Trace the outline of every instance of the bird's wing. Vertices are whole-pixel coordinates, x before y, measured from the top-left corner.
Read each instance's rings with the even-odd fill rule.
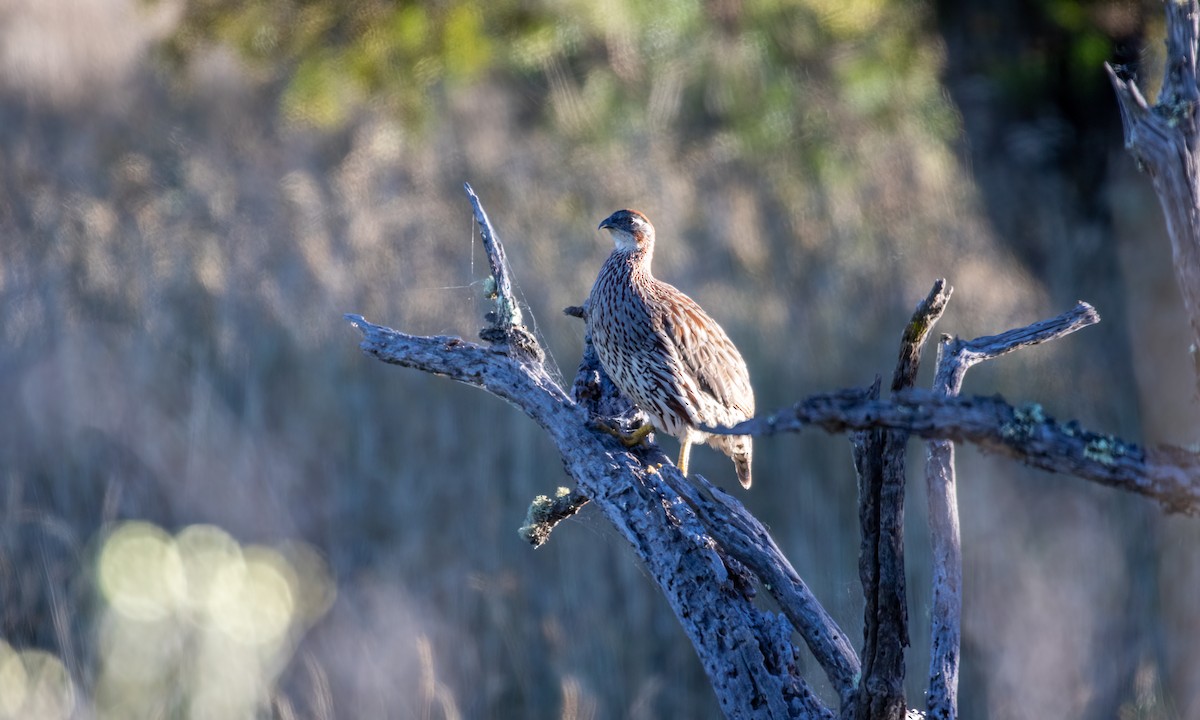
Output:
[[[672,297],[664,298],[663,306],[667,311],[662,314],[664,339],[673,347],[678,358],[688,376],[695,378],[700,390],[712,396],[724,407],[741,412],[746,418],[754,415],[754,398],[746,365],[740,353],[724,331],[695,301],[673,287],[662,283],[662,291]]]

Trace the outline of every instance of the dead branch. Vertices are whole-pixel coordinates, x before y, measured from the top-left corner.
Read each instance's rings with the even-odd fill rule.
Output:
[[[1134,79],[1125,68],[1118,68],[1106,63],[1105,68],[1116,93],[1123,122],[1126,147],[1142,169],[1150,176],[1164,213],[1173,251],[1173,266],[1193,332],[1191,350],[1198,383],[1200,379],[1200,225],[1200,121],[1197,106],[1200,94],[1197,84],[1197,24],[1200,13],[1196,0],[1173,0],[1164,3],[1167,25],[1167,57],[1162,85],[1157,104],[1152,108],[1138,89]]]
[[[667,476],[668,483],[697,512],[719,547],[757,576],[761,584],[779,604],[785,615],[796,628],[827,675],[842,703],[842,715],[853,706],[860,677],[860,663],[849,640],[793,568],[766,529],[744,506],[738,499],[713,486],[702,475],[692,475],[688,481],[674,482],[674,476]]]
[[[927,707],[929,716],[941,720],[953,720],[957,715],[958,666],[961,641],[962,566],[953,443],[947,440],[933,440],[928,445],[926,473],[933,573],[931,628],[930,679]],[[998,357],[1021,348],[1059,338],[1099,321],[1099,316],[1089,304],[1079,303],[1075,308],[1055,318],[994,336],[965,341],[947,336],[942,337],[933,389],[934,394],[948,397],[958,397],[967,369],[978,363]]]
[[[464,188],[472,205],[474,216],[491,270],[487,291],[488,298],[494,300],[495,308],[485,318],[490,324],[479,332],[481,339],[498,346],[510,346],[523,353],[530,355],[539,362],[544,360],[544,354],[534,336],[521,324],[522,318],[519,305],[512,290],[507,261],[503,246],[482,205],[469,183],[464,183]]]
[[[861,543],[859,566],[865,601],[864,616],[863,677],[853,709],[843,711],[843,718],[902,720],[907,708],[904,687],[905,669],[904,654],[909,644],[904,557],[904,505],[907,431],[876,428],[851,434],[853,457],[858,476]],[[924,342],[944,311],[951,292],[940,278],[915,310],[903,333],[891,387],[893,394],[912,386],[918,372]],[[875,383],[860,396],[866,399],[879,399],[880,383],[878,377]]]
[[[932,594],[929,687],[926,705],[929,716],[938,720],[954,720],[957,716],[957,700],[959,657],[961,645],[962,579],[961,533],[959,525],[953,443],[947,440],[934,440],[927,443],[926,478],[928,513],[931,540],[932,574]],[[965,366],[958,361],[962,356],[949,350],[950,339],[945,335],[939,347],[937,370],[933,387],[934,394],[949,397],[958,395]],[[957,375],[958,383],[951,381]]]
[[[810,396],[789,409],[728,428],[713,431],[764,436],[785,432],[797,432],[810,425],[834,433],[881,427],[903,429],[926,439],[942,439],[976,444],[980,449],[1012,458],[1042,470],[1070,475],[1155,499],[1167,512],[1200,515],[1200,453],[1166,445],[1148,450],[1119,438],[1085,429],[1076,421],[1056,422],[1037,402],[1015,408],[999,397],[946,398],[925,390],[914,389],[901,392],[889,400],[865,400],[856,389]]]

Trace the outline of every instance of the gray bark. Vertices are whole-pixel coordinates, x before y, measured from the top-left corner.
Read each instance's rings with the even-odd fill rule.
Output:
[[[930,680],[927,701],[928,716],[940,720],[952,720],[957,717],[958,670],[961,640],[962,586],[962,553],[956,491],[956,475],[953,443],[947,440],[935,440],[928,443],[926,474],[932,561],[932,585]],[[958,397],[967,369],[980,362],[995,358],[1021,348],[1061,337],[1100,320],[1090,305],[1080,304],[1071,311],[1049,321],[1010,331],[997,336],[964,341],[944,335],[940,345],[933,392],[942,397]]]
[[[772,596],[804,640],[833,685],[842,705],[842,716],[854,706],[861,671],[859,661],[848,638],[836,624],[783,555],[764,526],[748,512],[738,499],[711,485],[703,476],[693,475],[688,479],[695,482],[672,483],[672,487],[692,506],[708,529],[714,541],[758,578],[759,582]]]
[[[888,400],[864,400],[857,389],[810,396],[792,408],[765,418],[752,420],[721,432],[766,436],[786,431],[797,432],[809,425],[834,433],[881,427],[903,429],[926,439],[942,439],[971,443],[984,450],[1012,458],[1042,470],[1070,475],[1154,499],[1167,512],[1200,516],[1200,453],[1168,445],[1147,449],[1115,437],[1090,431],[1074,421],[1058,422],[1036,403],[1015,407],[996,397],[946,398],[924,390],[907,390]]]
[[[1104,64],[1118,98],[1124,129],[1126,147],[1151,180],[1163,210],[1172,247],[1174,269],[1192,331],[1191,353],[1199,387],[1200,381],[1200,227],[1200,124],[1197,104],[1200,99],[1196,66],[1199,11],[1196,0],[1170,0],[1165,3],[1167,34],[1167,57],[1163,81],[1157,104],[1150,106],[1125,68]]]
[[[902,720],[908,708],[904,690],[905,668],[905,648],[909,646],[904,557],[904,504],[907,431],[875,429],[852,433],[851,439],[854,462],[858,474],[861,545],[859,566],[865,602],[864,621],[863,677],[852,714],[843,710],[843,716],[859,719]],[[916,309],[901,338],[899,356],[891,384],[892,394],[912,387],[919,370],[921,354],[925,341],[944,311],[951,292],[940,278]],[[874,385],[862,393],[863,399],[878,400],[880,385],[878,378]]]

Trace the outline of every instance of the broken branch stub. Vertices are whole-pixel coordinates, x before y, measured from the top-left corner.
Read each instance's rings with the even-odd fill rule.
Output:
[[[478,197],[469,183],[464,183],[464,188],[472,205],[474,215],[489,264],[491,274],[485,293],[494,303],[494,308],[485,317],[489,324],[479,331],[480,338],[494,345],[506,346],[539,363],[544,362],[544,352],[534,336],[522,323],[521,310],[513,292],[504,248]]]

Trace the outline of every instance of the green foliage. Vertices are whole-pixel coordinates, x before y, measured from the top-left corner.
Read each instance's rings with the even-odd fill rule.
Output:
[[[224,44],[283,84],[282,104],[287,117],[320,127],[338,127],[367,102],[389,108],[410,126],[427,121],[443,93],[485,80],[520,85],[536,118],[583,141],[607,142],[649,127],[671,124],[685,143],[723,132],[751,155],[768,156],[800,138],[823,139],[846,119],[819,111],[826,95],[840,96],[856,122],[895,122],[913,103],[944,119],[930,120],[928,127],[942,131],[949,116],[934,87],[939,57],[922,49],[917,10],[897,0],[757,0],[745,3],[639,2],[624,0],[602,5],[581,0],[544,0],[483,3],[455,0],[432,4],[326,0],[213,0],[189,4],[179,30],[170,41],[171,55],[184,62],[210,43]]]
[[[1140,32],[1136,3],[1117,4],[1109,0],[1040,0],[1022,7],[1022,13],[1011,21],[1015,38],[1005,34],[982,42],[990,56],[989,74],[999,79],[1007,100],[1016,107],[1027,107],[1050,98],[1073,97],[1079,102],[1092,103],[1109,93],[1108,82],[1100,68],[1105,61],[1113,61],[1117,50],[1129,45]],[[1006,7],[989,11],[998,14],[1012,9]]]
[[[493,61],[492,41],[483,31],[485,11],[468,2],[429,6],[414,3],[309,1],[305,0],[240,2],[233,0],[216,0],[188,4],[183,22],[168,46],[173,57],[184,62],[212,42],[229,45],[260,70],[286,81],[282,103],[290,118],[327,128],[341,124],[368,98],[382,97],[402,115],[414,119],[422,116],[430,87],[442,81],[461,82],[475,80]],[[499,6],[490,7],[489,17]]]

